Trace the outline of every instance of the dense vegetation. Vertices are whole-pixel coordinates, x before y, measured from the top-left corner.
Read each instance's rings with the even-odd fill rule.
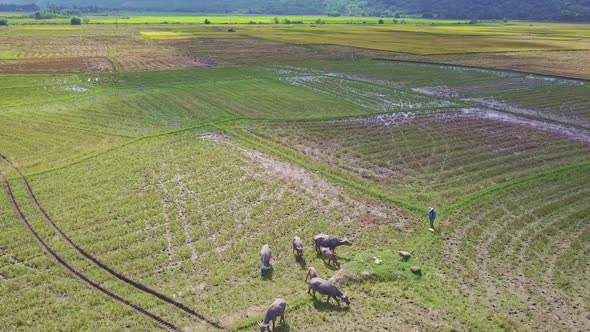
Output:
[[[104,9],[143,9],[192,11],[216,13],[296,14],[318,14],[364,16],[385,16],[408,15],[460,19],[501,19],[590,21],[590,0],[547,0],[531,1],[499,0],[495,1],[481,0],[324,0],[260,0],[256,1],[240,0],[217,0],[195,1],[183,0],[168,2],[157,0],[133,0],[129,1],[113,0],[100,1],[99,6]],[[43,7],[53,4],[83,8],[92,8],[98,3],[93,0],[60,0],[56,1],[42,0],[13,0],[10,2],[23,5],[29,2],[35,2]],[[0,11],[22,11],[23,6],[0,5]]]

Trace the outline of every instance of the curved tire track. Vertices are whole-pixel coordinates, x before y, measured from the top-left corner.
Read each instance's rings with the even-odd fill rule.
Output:
[[[68,264],[64,259],[51,249],[51,248],[39,235],[33,228],[21,209],[15,198],[10,184],[4,175],[0,174],[2,179],[10,202],[14,210],[23,224],[46,253],[71,273],[75,277],[86,283],[90,287],[104,294],[110,298],[115,300],[130,307],[136,311],[154,320],[164,328],[173,331],[180,331],[180,329],[175,325],[165,320],[165,319],[150,312],[144,308],[129,301],[96,283]]]
[[[60,236],[68,245],[77,251],[79,255],[90,261],[113,276],[117,279],[130,285],[144,292],[156,297],[165,302],[172,305],[190,315],[190,316],[198,319],[217,329],[226,329],[217,322],[207,318],[185,305],[138,282],[116,271],[93,256],[80,247],[67,236],[55,223],[43,207],[38,200],[29,183],[18,167],[11,162],[8,158],[1,154],[0,157],[4,160],[17,172],[24,183],[29,196],[32,200],[34,204],[49,224]]]

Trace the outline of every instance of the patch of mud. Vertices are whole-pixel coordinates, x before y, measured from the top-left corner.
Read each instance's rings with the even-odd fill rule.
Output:
[[[230,312],[232,313],[227,314],[220,319],[226,326],[241,321],[249,319],[253,317],[260,316],[264,314],[268,306],[262,305],[255,306],[235,311]]]
[[[494,75],[499,77],[508,78],[521,77],[523,74],[511,72],[498,70],[478,68],[474,68],[458,66],[448,65],[440,65],[439,68],[453,71],[464,72],[474,72]]]
[[[201,135],[199,138],[201,139],[213,141],[217,142],[230,140],[229,139],[229,137],[227,134],[221,133],[208,133]]]
[[[196,57],[195,56],[194,61],[208,67],[216,67],[220,65],[217,61],[213,60],[213,59],[201,57]]]
[[[435,116],[442,117],[454,117],[461,116],[472,117],[489,120],[514,124],[535,129],[573,140],[586,143],[590,143],[590,132],[586,130],[574,128],[563,125],[550,123],[518,117],[514,115],[499,112],[488,109],[478,108],[473,108],[469,109],[464,109],[459,112],[445,113],[439,113]]]
[[[358,76],[344,73],[334,73],[330,72],[332,73],[326,73],[323,75],[330,77],[342,78],[350,80],[362,82],[367,83],[380,85],[394,88],[398,88],[402,86],[400,83],[390,81],[386,80],[371,79]]]
[[[379,125],[389,127],[397,127],[414,122],[416,118],[416,113],[410,112],[397,112],[397,113],[377,115],[375,116],[344,119],[336,120],[324,121],[324,123],[340,123],[361,124],[368,125],[366,124]]]
[[[369,279],[373,276],[369,272],[365,273],[361,273],[361,275],[356,274],[344,268],[342,268],[334,275],[327,280],[337,285],[342,286],[360,282]]]
[[[412,88],[412,91],[422,94],[430,96],[450,98],[455,98],[459,97],[459,93],[455,90],[446,86],[438,86],[434,87],[426,87]]]
[[[489,108],[497,109],[513,113],[536,117],[543,118],[554,121],[574,125],[581,125],[590,128],[590,121],[583,119],[566,116],[525,108],[517,107],[501,101],[499,101],[493,98],[466,98],[462,100],[467,102],[476,103]]]
[[[525,77],[525,79],[533,81],[539,81],[556,84],[565,85],[585,85],[585,83],[584,82],[572,79],[568,79],[553,77],[547,76],[533,75],[529,75]]]
[[[89,91],[89,90],[90,89],[79,86],[70,86],[65,88],[65,91],[73,92],[82,93]]]
[[[325,79],[325,77],[318,75],[300,75],[298,76],[289,76],[282,79],[286,81],[293,85],[299,86],[309,82],[319,82]]]

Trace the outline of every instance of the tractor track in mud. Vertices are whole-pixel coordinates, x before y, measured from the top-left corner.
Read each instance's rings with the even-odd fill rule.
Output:
[[[14,165],[5,155],[0,154],[0,158],[7,162],[18,174],[24,183],[28,194],[37,209],[53,230],[59,234],[61,238],[81,256],[88,260],[101,269],[107,272],[117,279],[143,292],[153,296],[181,310],[190,316],[218,329],[227,330],[221,324],[205,317],[187,306],[132,279],[116,271],[93,256],[80,247],[67,236],[56,224],[38,200],[28,180],[16,165]],[[78,272],[73,269],[47,246],[37,234],[28,222],[19,207],[12,193],[8,180],[2,175],[5,185],[10,190],[9,197],[13,206],[29,230],[46,251],[62,265],[70,271],[78,276]],[[181,330],[172,324],[150,313],[143,309],[141,313],[145,314],[154,319],[158,318],[172,327],[166,327],[172,330]],[[136,306],[121,298],[119,301],[126,301],[125,304]],[[88,283],[87,278],[84,281]]]
[[[140,306],[135,304],[105,288],[90,279],[85,275],[71,266],[48,245],[39,235],[34,229],[21,209],[16,200],[10,184],[4,175],[0,174],[11,205],[22,223],[27,229],[42,248],[45,253],[51,257],[62,266],[71,274],[78,279],[85,283],[90,287],[104,294],[108,297],[116,301],[126,305],[138,312],[154,320],[164,328],[171,331],[180,331],[180,329],[175,325],[167,321],[163,318],[150,312],[146,309]]]

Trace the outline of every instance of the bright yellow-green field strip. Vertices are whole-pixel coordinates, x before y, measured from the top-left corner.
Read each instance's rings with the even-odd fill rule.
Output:
[[[19,55],[19,53],[15,51],[0,51],[0,60],[11,60],[18,59]]]

